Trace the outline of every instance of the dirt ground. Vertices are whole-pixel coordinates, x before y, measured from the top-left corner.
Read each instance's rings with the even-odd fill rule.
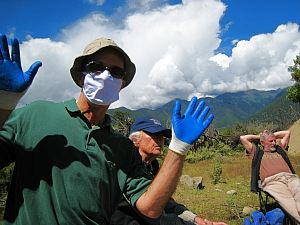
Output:
[[[291,126],[289,130],[291,131],[291,136],[289,144],[289,152],[294,153],[300,153],[300,120],[298,120]]]

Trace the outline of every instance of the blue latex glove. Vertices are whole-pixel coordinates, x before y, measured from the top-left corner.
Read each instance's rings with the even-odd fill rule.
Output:
[[[12,44],[12,51],[10,56],[6,35],[0,35],[0,90],[12,92],[22,92],[28,88],[32,82],[34,77],[42,63],[38,61],[31,65],[31,67],[25,72],[23,72],[21,64],[19,45],[18,39],[13,39]]]
[[[172,133],[173,133],[171,141],[169,148],[174,151],[180,154],[185,154],[193,143],[198,139],[209,126],[213,120],[214,116],[213,114],[210,114],[206,120],[206,118],[208,113],[210,109],[208,106],[205,106],[205,101],[201,100],[197,106],[197,98],[193,97],[190,102],[183,116],[181,116],[181,103],[177,100],[173,109],[172,120]]]

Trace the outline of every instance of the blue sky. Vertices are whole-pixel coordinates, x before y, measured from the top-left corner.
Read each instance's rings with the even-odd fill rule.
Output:
[[[128,52],[137,67],[137,73],[131,85],[122,91],[120,99],[114,106],[126,106],[130,108],[138,108],[143,107],[154,108],[175,98],[188,99],[192,96],[212,96],[225,92],[231,92],[252,89],[266,90],[286,87],[292,84],[287,68],[300,50],[300,36],[299,32],[300,18],[300,0],[222,0],[186,0],[182,2],[178,0],[63,0],[42,1],[34,0],[0,0],[1,33],[16,37],[20,40],[23,65],[25,70],[34,60],[40,59],[43,64],[32,86],[23,99],[23,104],[40,98],[57,101],[77,96],[78,91],[68,74],[74,58],[80,53],[88,42],[100,36],[110,36]]]
[[[0,3],[1,12],[0,16],[1,22],[1,32],[6,34],[9,33],[14,33],[16,37],[21,40],[25,40],[28,34],[36,38],[45,38],[49,37],[54,39],[58,38],[61,29],[63,29],[78,20],[94,12],[99,11],[115,20],[124,18],[130,12],[125,0],[106,0],[101,5],[91,1],[85,0],[53,0],[49,1],[31,0],[1,0]],[[228,6],[223,18],[220,21],[223,31],[220,36],[222,37],[222,42],[219,51],[230,54],[233,40],[247,39],[257,34],[273,32],[278,25],[293,22],[300,24],[300,1],[298,0],[238,0],[222,0]],[[159,1],[165,4],[180,4],[182,0],[170,0],[168,1]],[[154,0],[152,5],[159,5]]]
[[[28,34],[34,37],[45,38],[49,37],[56,38],[60,30],[80,19],[94,12],[100,12],[107,16],[116,20],[121,20],[129,13],[136,9],[130,9],[125,0],[98,0],[98,5],[96,0],[53,0],[49,1],[31,0],[1,0],[0,3],[1,12],[0,17],[3,30],[0,32],[8,33],[13,32],[20,40],[25,39]],[[182,2],[179,0],[171,0],[167,1],[159,1],[165,4],[178,4]],[[152,4],[156,6],[161,4],[154,2]]]
[[[278,25],[283,24],[290,22],[294,22],[300,24],[300,1],[298,0],[237,0],[225,0],[223,1],[228,7],[221,21],[221,26],[226,30],[226,25],[230,25],[229,26],[228,30],[221,35],[223,42],[220,51],[228,52],[228,48],[231,49],[231,41],[237,39],[239,40],[246,39],[246,40],[255,35],[263,33],[270,33],[274,31]]]

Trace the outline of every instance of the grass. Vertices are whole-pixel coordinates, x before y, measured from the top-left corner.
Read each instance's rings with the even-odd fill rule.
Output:
[[[204,189],[199,190],[179,184],[176,191],[173,196],[176,201],[183,204],[189,208],[190,210],[204,218],[214,221],[223,221],[230,225],[238,225],[243,224],[243,221],[246,216],[242,214],[242,211],[245,206],[249,206],[253,208],[259,208],[259,200],[258,195],[250,192],[250,173],[251,161],[242,153],[237,153],[231,156],[228,156],[215,159],[204,160],[196,163],[185,163],[182,175],[186,174],[192,177],[202,176],[203,178]],[[215,165],[221,165],[222,169],[222,173],[218,184],[213,184],[213,178],[212,176]],[[297,174],[300,174],[300,155],[289,155]],[[235,190],[238,194],[232,195],[226,194],[226,191]],[[3,203],[3,196],[0,195],[1,203]],[[0,210],[0,214],[4,213],[1,209]]]
[[[257,194],[250,192],[250,177],[251,161],[242,153],[232,156],[228,156],[221,159],[222,173],[221,178],[221,182],[216,185],[212,184],[212,177],[211,177],[214,166],[217,162],[216,160],[205,160],[194,164],[186,163],[182,174],[186,174],[192,177],[197,176],[202,176],[203,178],[204,189],[199,190],[179,184],[177,189],[173,196],[176,201],[185,205],[192,211],[197,214],[212,221],[223,221],[230,225],[238,225],[243,224],[243,221],[246,216],[242,213],[244,207],[248,206],[259,209],[259,199]],[[300,174],[300,155],[289,155],[297,174]],[[232,195],[226,194],[226,191],[235,190],[238,194]]]

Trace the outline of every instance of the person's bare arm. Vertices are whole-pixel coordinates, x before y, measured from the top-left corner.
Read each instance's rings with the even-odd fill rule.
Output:
[[[243,145],[248,153],[251,153],[252,152],[254,148],[253,141],[261,139],[259,135],[249,134],[248,135],[244,135],[240,136],[240,140]]]
[[[203,100],[197,105],[197,98],[193,97],[190,102],[184,115],[182,117],[180,112],[181,106],[180,102],[176,100],[172,116],[172,138],[169,146],[169,150],[161,167],[158,173],[146,192],[138,199],[135,205],[139,212],[148,217],[153,218],[158,218],[162,213],[165,207],[175,190],[182,171],[185,155],[193,143],[198,139],[211,123],[214,117],[213,115],[209,115],[207,119],[206,118],[209,111],[209,107],[205,106],[205,102]]]
[[[277,139],[281,139],[280,142],[281,147],[285,149],[286,149],[289,143],[290,137],[291,132],[288,130],[282,130],[284,131],[279,131],[274,133],[274,134],[276,138]]]
[[[185,156],[181,155],[169,150],[159,171],[155,178],[146,192],[139,198],[136,204],[137,209],[142,213],[147,216],[151,218],[156,218],[160,216],[169,200],[174,192],[181,174],[182,169]],[[155,205],[157,207],[151,207]]]

